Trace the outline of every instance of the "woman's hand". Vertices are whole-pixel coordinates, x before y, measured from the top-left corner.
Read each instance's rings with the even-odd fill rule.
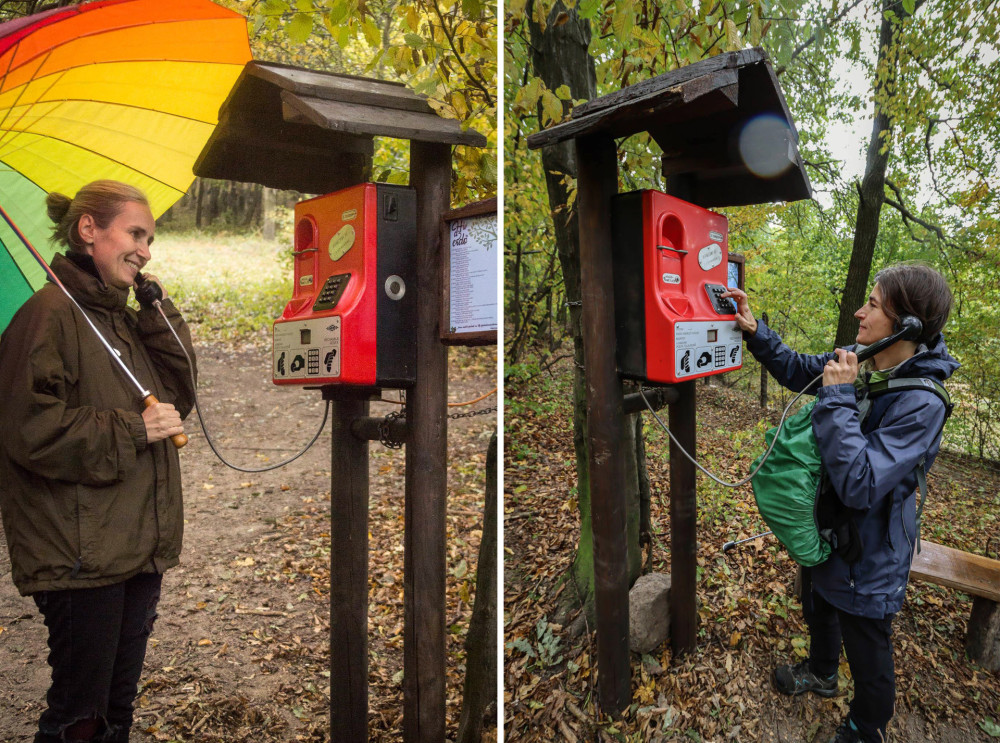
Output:
[[[757,327],[757,322],[750,308],[748,300],[748,295],[743,291],[737,288],[731,288],[720,295],[723,298],[730,297],[734,299],[737,305],[736,322],[741,330],[748,332],[752,335],[756,333]]]
[[[842,384],[853,384],[859,373],[857,354],[838,347],[835,351],[837,358],[829,361],[825,366],[823,372],[823,386]]]
[[[147,443],[152,443],[163,440],[175,435],[183,433],[183,427],[180,415],[173,404],[158,402],[143,410],[142,417],[145,425],[147,437]]]
[[[148,273],[143,275],[143,283],[151,282],[159,287],[161,295],[161,299],[166,299],[168,296],[167,290],[157,276]],[[139,287],[138,281],[135,286]]]

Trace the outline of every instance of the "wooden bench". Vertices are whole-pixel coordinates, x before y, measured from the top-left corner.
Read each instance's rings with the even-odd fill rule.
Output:
[[[966,643],[966,651],[969,657],[991,671],[1000,671],[1000,561],[921,540],[921,551],[915,555],[911,567],[911,578],[951,587],[973,595],[973,607],[969,622]]]

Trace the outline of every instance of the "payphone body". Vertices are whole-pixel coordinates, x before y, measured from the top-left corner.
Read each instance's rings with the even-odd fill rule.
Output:
[[[409,187],[366,183],[295,204],[293,296],[273,326],[273,383],[297,385],[350,385],[375,388],[401,388],[413,385],[416,371],[416,349],[414,327],[416,315],[416,192]]]
[[[728,220],[723,216],[653,189],[617,195],[612,201],[613,268],[618,367],[624,377],[663,383],[674,383],[739,369],[742,365],[742,334],[735,322],[735,302],[718,296],[726,291],[728,280]]]

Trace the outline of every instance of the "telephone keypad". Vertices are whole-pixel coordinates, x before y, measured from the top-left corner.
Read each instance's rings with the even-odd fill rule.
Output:
[[[351,273],[330,276],[324,283],[324,285],[312,307],[313,311],[327,310],[335,307],[343,293],[350,279]]]
[[[729,290],[724,285],[712,284],[705,284],[705,289],[710,302],[716,313],[722,315],[731,315],[736,313],[737,309],[736,304],[732,298],[722,298],[721,295]]]

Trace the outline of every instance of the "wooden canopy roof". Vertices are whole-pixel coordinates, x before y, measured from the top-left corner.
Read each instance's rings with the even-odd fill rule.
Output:
[[[769,60],[761,48],[719,55],[641,82],[575,107],[569,120],[528,137],[529,148],[538,148],[581,137],[603,134],[617,139],[647,130],[663,151],[662,166],[669,193],[705,207],[731,206],[809,198],[812,192],[798,149],[798,133]]]
[[[249,61],[220,111],[218,125],[193,167],[197,176],[259,183],[273,188],[297,190],[306,193],[326,193],[370,179],[375,135],[427,142],[482,147],[488,142],[480,133],[462,130],[458,121],[439,117],[424,99],[408,90],[403,84],[316,71],[281,64]]]

